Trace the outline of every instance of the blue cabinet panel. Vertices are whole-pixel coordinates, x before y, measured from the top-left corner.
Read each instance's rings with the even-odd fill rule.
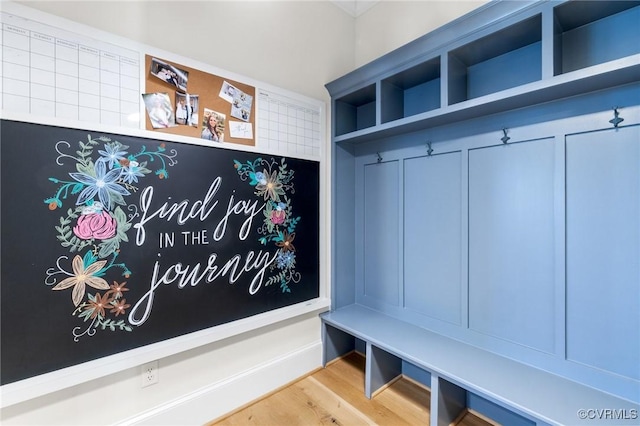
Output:
[[[567,358],[640,381],[640,126],[631,127],[567,136],[566,141],[566,197],[567,331]]]
[[[554,260],[554,147],[553,138],[469,150],[469,327],[476,331],[549,353],[555,353],[556,295]]]
[[[405,308],[457,325],[461,325],[461,189],[461,152],[406,159],[404,163],[404,283]]]
[[[388,162],[369,164],[364,167],[364,208],[362,219],[364,223],[363,290],[364,295],[378,302],[398,307],[400,303],[399,280],[400,218],[399,209],[399,164],[397,160]]]

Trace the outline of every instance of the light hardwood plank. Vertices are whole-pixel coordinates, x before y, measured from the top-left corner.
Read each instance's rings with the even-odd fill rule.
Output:
[[[362,425],[399,426],[428,425],[430,412],[430,391],[412,380],[405,378],[400,378],[369,401],[364,394],[364,376],[365,360],[362,355],[354,352],[303,378],[261,399],[218,420],[213,421],[207,426],[267,426],[276,425],[299,426],[328,425],[357,426]],[[468,412],[458,421],[457,426],[491,426],[497,425],[472,412]]]
[[[337,393],[375,423],[381,425],[400,425],[411,424],[402,418],[403,412],[395,412],[380,402],[380,396],[385,392],[381,392],[377,397],[370,400],[365,397],[364,390],[364,370],[359,370],[355,368],[359,361],[354,364],[351,359],[346,358],[344,363],[335,365],[340,368],[322,370],[315,373],[313,377]]]
[[[483,415],[472,410],[468,409],[457,423],[455,423],[455,426],[501,426],[500,423],[493,421],[495,420],[490,419]]]
[[[402,378],[392,384],[392,385],[376,396],[376,400],[395,413],[401,413],[403,420],[412,425],[428,425],[430,412],[430,392],[423,387],[419,386],[411,381]]]
[[[307,377],[269,397],[259,401],[243,410],[214,424],[224,426],[251,425],[371,425],[367,418],[363,416],[356,410],[331,391],[311,377]]]

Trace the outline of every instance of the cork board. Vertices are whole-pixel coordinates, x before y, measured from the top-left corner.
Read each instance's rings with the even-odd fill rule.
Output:
[[[229,142],[244,145],[255,146],[255,87],[152,56],[145,54],[145,92],[142,96],[145,106],[145,128],[150,130],[199,138],[211,141],[212,145],[218,142]]]

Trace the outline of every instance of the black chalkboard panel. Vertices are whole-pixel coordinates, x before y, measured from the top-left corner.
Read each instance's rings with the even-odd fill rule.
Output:
[[[1,182],[1,272],[0,291],[1,381],[2,385],[319,297],[319,166],[318,162],[236,151],[217,147],[165,142],[144,138],[4,120],[0,126]]]

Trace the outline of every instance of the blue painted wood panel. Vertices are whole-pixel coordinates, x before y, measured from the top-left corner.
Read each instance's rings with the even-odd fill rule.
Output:
[[[404,288],[405,308],[450,323],[461,325],[461,213],[461,152],[405,159],[404,166]]]
[[[554,147],[553,138],[469,150],[469,327],[473,330],[549,353],[555,353],[556,294],[554,274]]]
[[[471,66],[467,70],[467,99],[471,99],[528,83],[540,80],[542,75],[541,54],[541,41],[524,47]]]
[[[358,130],[373,126],[376,124],[376,106],[375,101],[361,106],[357,108],[357,122],[356,129]]]
[[[399,207],[399,161],[393,161],[364,165],[364,210],[362,220],[364,221],[363,294],[381,303],[397,306],[400,304],[399,282],[399,257],[398,253],[400,248],[399,222],[400,218]]]
[[[633,8],[565,32],[561,34],[562,56],[562,71],[566,73],[572,71],[613,60],[640,53],[640,5]],[[634,39],[636,42],[627,42]]]
[[[337,308],[355,303],[355,290],[354,285],[356,273],[355,268],[355,255],[356,251],[355,226],[354,220],[355,216],[355,198],[353,192],[345,191],[333,191],[332,198],[334,212],[339,211],[351,220],[332,221],[333,238],[332,245],[332,278],[334,283],[331,294],[333,307]],[[333,152],[333,164],[332,170],[335,182],[339,182],[345,187],[353,188],[355,184],[355,163],[351,147],[336,146]]]
[[[438,108],[441,106],[440,97],[440,89],[441,83],[440,79],[435,79],[406,90],[404,96],[404,116],[406,117],[421,113],[426,111],[430,111]]]
[[[566,136],[566,200],[567,352],[568,359],[635,379],[640,381],[640,126]]]

